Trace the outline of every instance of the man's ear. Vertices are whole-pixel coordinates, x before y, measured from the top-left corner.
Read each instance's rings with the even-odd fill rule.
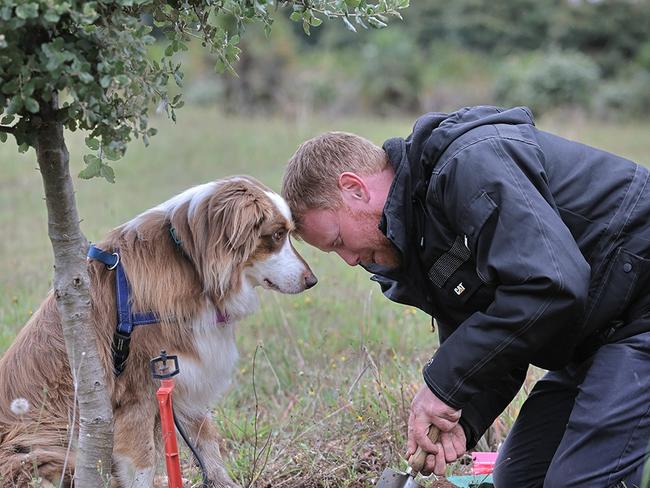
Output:
[[[361,176],[351,172],[344,172],[339,175],[338,184],[343,200],[351,207],[363,203],[368,203],[370,199],[370,193],[366,183]]]

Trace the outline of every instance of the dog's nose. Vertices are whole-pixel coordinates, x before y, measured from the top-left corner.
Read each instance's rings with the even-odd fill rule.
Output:
[[[315,275],[310,271],[308,271],[305,275],[305,285],[306,289],[312,288],[312,287],[316,285],[318,281]]]

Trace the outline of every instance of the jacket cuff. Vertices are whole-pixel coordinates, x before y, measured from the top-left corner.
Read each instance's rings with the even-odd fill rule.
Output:
[[[435,382],[429,369],[432,363],[428,363],[422,370],[423,378],[426,384],[435,396],[449,406],[455,409],[461,409],[463,406],[455,401],[439,388]]]
[[[474,448],[487,429],[484,425],[485,421],[480,413],[470,405],[468,405],[463,409],[459,423],[464,431],[466,439],[466,449],[469,450]]]

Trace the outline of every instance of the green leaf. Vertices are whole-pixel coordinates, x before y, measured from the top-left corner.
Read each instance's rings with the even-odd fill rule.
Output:
[[[298,22],[302,20],[302,12],[298,11],[294,11],[290,16],[289,19],[295,22]]]
[[[322,24],[322,20],[320,18],[314,17],[311,20],[311,26],[317,27],[321,25]]]
[[[5,112],[8,115],[16,114],[20,112],[23,107],[23,103],[22,98],[18,95],[14,95],[16,96],[12,97],[9,103]]]
[[[355,27],[349,20],[347,16],[345,17],[342,18],[342,19],[346,28],[351,31],[356,33],[357,31]]]
[[[130,82],[130,78],[126,75],[122,74],[115,76],[116,81],[122,86],[125,86],[129,84]]]
[[[19,153],[26,153],[30,146],[26,143],[23,143],[19,145],[18,148]]]
[[[376,28],[383,28],[388,27],[386,23],[374,17],[370,17],[369,16],[368,21],[370,25]]]
[[[99,158],[96,156],[92,154],[87,154],[83,156],[83,158],[84,162],[88,165],[99,163],[101,162]]]
[[[87,137],[85,140],[86,146],[92,150],[98,150],[100,146],[100,143],[98,139],[90,137]]]
[[[6,142],[7,138],[7,133],[5,132],[0,132],[0,143],[2,143]]]
[[[112,167],[107,165],[108,164],[103,164],[101,165],[100,174],[110,183],[115,183],[115,176],[114,171]]]
[[[15,118],[15,116],[13,115],[6,115],[0,120],[0,124],[4,125],[8,125],[12,123]]]
[[[14,79],[2,84],[2,93],[9,94],[13,94],[17,92],[18,90],[19,83],[18,78],[14,78]]]
[[[303,29],[306,35],[310,36],[310,24],[307,20],[303,20]]]
[[[360,5],[361,1],[362,0],[345,0],[345,3],[349,8],[354,9],[358,7]]]
[[[34,99],[30,97],[27,97],[24,101],[24,105],[27,110],[32,113],[38,113],[40,109],[38,102]]]
[[[93,155],[88,154],[83,158],[87,165],[79,174],[79,177],[83,179],[89,179],[100,175],[102,163],[101,163],[100,159]]]
[[[16,16],[21,19],[25,19],[34,18],[38,17],[38,4],[32,3],[26,3],[16,7]]]
[[[51,23],[56,23],[60,20],[60,15],[55,12],[51,10],[50,10],[44,14],[43,17],[45,20]]]
[[[94,79],[92,75],[90,73],[86,72],[80,72],[78,75],[79,79],[84,83],[91,83]]]

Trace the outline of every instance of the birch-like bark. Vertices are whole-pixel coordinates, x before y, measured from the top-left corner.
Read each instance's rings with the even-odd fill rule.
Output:
[[[75,459],[75,488],[95,488],[109,486],[112,449],[112,410],[106,383],[106,374],[100,363],[94,331],[90,326],[90,305],[89,280],[86,264],[87,241],[80,229],[73,185],[69,169],[69,154],[64,140],[62,123],[56,121],[55,113],[58,103],[56,95],[51,103],[42,102],[39,120],[34,121],[37,158],[44,186],[48,217],[48,232],[54,255],[54,290],[76,393],[79,434]]]

